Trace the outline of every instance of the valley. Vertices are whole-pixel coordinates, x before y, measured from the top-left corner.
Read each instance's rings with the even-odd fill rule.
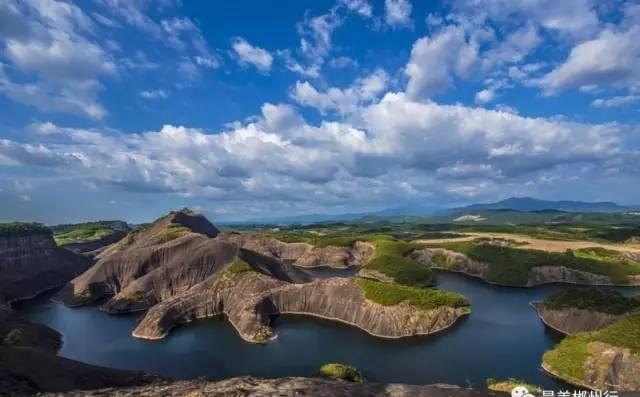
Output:
[[[520,225],[517,233],[476,231],[477,226],[409,221],[383,220],[300,225],[275,225],[216,227],[200,214],[184,208],[161,217],[151,223],[132,228],[121,222],[98,222],[52,229],[76,238],[57,248],[48,228],[16,223],[4,240],[8,250],[23,254],[4,256],[5,277],[23,277],[24,292],[13,292],[6,303],[35,296],[40,291],[53,290],[36,298],[13,304],[0,331],[13,344],[32,346],[31,325],[39,323],[64,335],[64,343],[55,349],[63,358],[119,370],[140,371],[175,379],[191,379],[202,376],[215,380],[247,375],[263,377],[312,376],[327,362],[346,362],[358,368],[369,382],[421,384],[445,382],[484,390],[486,379],[522,379],[536,386],[562,388],[565,381],[584,387],[602,387],[604,381],[626,391],[638,386],[626,379],[635,371],[635,345],[611,339],[617,328],[634,329],[635,320],[624,313],[589,314],[581,298],[562,297],[571,283],[583,290],[590,285],[612,289],[616,294],[601,299],[598,310],[615,311],[617,300],[631,306],[640,292],[640,267],[637,244],[600,239],[586,240],[542,239],[522,232],[534,228],[547,231],[549,224]],[[628,368],[606,381],[598,370],[581,379],[560,364],[578,343],[620,355],[592,368]],[[66,259],[45,279],[34,278],[20,269],[23,263],[42,261],[28,244],[46,244],[33,239],[41,235],[54,256]],[[103,379],[120,379],[121,385],[155,382],[153,378],[103,372]],[[580,226],[580,231],[615,229],[619,224],[603,224],[601,215],[596,223]],[[540,306],[553,295],[566,306]],[[16,357],[6,352],[5,368],[16,365]],[[51,390],[51,382],[33,380],[42,391]],[[74,387],[92,388],[96,386],[66,381]],[[66,262],[81,264],[69,272]],[[601,332],[603,336],[586,336],[583,332]],[[49,360],[62,360],[46,350]],[[488,221],[495,218],[486,212],[482,218]],[[393,361],[393,369],[381,364]],[[107,226],[108,232],[93,230]]]

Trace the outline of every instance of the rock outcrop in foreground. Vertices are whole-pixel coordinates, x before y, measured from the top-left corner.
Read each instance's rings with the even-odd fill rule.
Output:
[[[249,377],[241,377],[215,382],[199,380],[165,383],[159,383],[146,386],[117,389],[118,388],[90,391],[79,391],[61,394],[44,394],[43,397],[65,396],[72,397],[90,397],[94,396],[107,397],[183,397],[187,396],[200,397],[282,397],[301,396],[324,397],[478,397],[498,395],[491,392],[468,389],[445,385],[429,385],[423,386],[396,384],[356,383],[326,380],[317,378],[293,378],[261,379]]]
[[[57,246],[49,229],[39,228],[32,231],[8,232],[0,233],[0,303],[5,302],[9,303],[16,300],[32,297],[45,290],[60,286],[87,269],[91,264],[91,260],[83,256]]]

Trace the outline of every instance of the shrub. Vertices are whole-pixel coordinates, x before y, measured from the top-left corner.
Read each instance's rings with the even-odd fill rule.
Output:
[[[332,379],[338,380],[342,380],[361,383],[365,380],[361,373],[358,369],[352,366],[347,365],[338,363],[329,363],[322,366],[319,371],[320,376]]]
[[[601,288],[579,289],[571,288],[573,289],[564,290],[550,296],[544,301],[544,306],[549,309],[557,310],[567,308],[574,308],[601,312],[613,314],[622,314],[636,309],[640,309],[640,299],[632,297],[627,297],[615,290],[610,288]]]
[[[22,346],[26,344],[26,342],[23,334],[21,330],[16,328],[8,332],[5,336],[4,341],[3,339],[3,344],[13,346]]]

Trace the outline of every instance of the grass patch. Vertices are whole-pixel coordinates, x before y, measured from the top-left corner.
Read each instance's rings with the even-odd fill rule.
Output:
[[[338,363],[329,363],[322,366],[319,371],[319,375],[323,377],[338,380],[345,380],[345,381],[361,383],[364,381],[364,377],[358,369],[352,366]]]
[[[640,299],[632,297],[626,297],[614,289],[606,288],[592,288],[588,289],[570,289],[561,291],[550,296],[543,302],[546,309],[558,310],[568,308],[575,308],[613,314],[623,314],[640,308]]]
[[[628,348],[636,354],[640,353],[640,314],[632,314],[624,317],[606,328],[597,331],[581,333],[571,336],[566,337],[552,350],[545,353],[542,361],[549,366],[552,370],[562,376],[578,380],[583,382],[585,375],[585,370],[584,365],[590,354],[589,347],[589,343],[594,342],[602,342],[617,347]]]
[[[0,237],[15,237],[33,235],[51,235],[51,230],[43,224],[39,223],[31,222],[8,222],[6,223],[0,223]]]
[[[189,228],[180,224],[175,223],[171,223],[166,229],[162,231],[162,240],[165,242],[177,239],[192,232],[193,231]]]
[[[371,238],[370,241],[374,244],[376,248],[373,256],[365,266],[367,268],[378,271],[386,275],[391,277],[398,283],[410,286],[421,287],[428,287],[434,285],[435,281],[432,271],[426,266],[406,257],[409,252],[422,246],[418,244],[395,240],[387,236]]]
[[[123,221],[98,221],[76,224],[71,224],[57,225],[52,227],[55,241],[59,245],[65,245],[75,243],[83,243],[95,241],[112,234],[117,231],[128,231],[129,227]]]
[[[364,292],[367,299],[386,306],[396,305],[405,302],[420,309],[427,310],[435,309],[443,306],[450,307],[470,307],[469,299],[457,293],[430,288],[418,288],[392,283],[387,283],[361,278],[359,278],[354,281]]]
[[[21,330],[17,328],[13,329],[6,334],[3,343],[4,345],[15,346],[26,346],[26,340]]]
[[[514,378],[510,378],[506,380],[500,381],[493,378],[489,378],[486,380],[487,388],[490,390],[500,392],[510,393],[516,387],[524,387],[531,393],[538,395],[542,393],[542,388],[539,386],[533,385],[524,381]]]
[[[523,286],[527,284],[529,273],[533,267],[546,266],[563,266],[581,271],[607,276],[615,283],[624,284],[628,282],[628,276],[640,274],[640,263],[628,260],[610,257],[594,256],[593,252],[571,251],[560,253],[500,246],[489,244],[479,244],[471,241],[431,244],[426,245],[433,248],[439,247],[462,253],[472,259],[489,265],[487,276],[488,281],[504,285]]]

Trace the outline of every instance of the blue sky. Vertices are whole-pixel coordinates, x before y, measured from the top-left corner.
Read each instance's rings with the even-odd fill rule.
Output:
[[[47,0],[4,0],[0,8],[0,220],[35,220],[51,223],[118,218],[140,223],[179,206],[191,206],[220,221],[303,214],[362,212],[398,206],[449,206],[526,195],[550,199],[611,200],[626,204],[640,204],[640,106],[640,1],[477,0],[463,1],[360,0],[256,1],[211,2],[179,0],[95,0],[78,2]]]

